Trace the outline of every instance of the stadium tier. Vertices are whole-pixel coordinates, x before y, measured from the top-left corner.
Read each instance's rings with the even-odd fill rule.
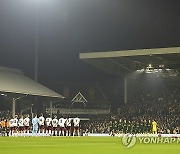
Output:
[[[54,115],[54,118],[44,112],[45,118],[39,115],[38,119],[36,121],[37,127],[35,130],[34,134],[38,133],[42,133],[48,135],[55,136],[68,135],[75,135],[74,132],[78,133],[78,135],[87,134],[92,133],[109,134],[113,136],[116,134],[130,133],[135,134],[149,134],[153,133],[155,134],[159,133],[164,134],[176,134],[180,133],[180,117],[179,119],[180,108],[179,99],[180,101],[179,89],[175,89],[168,87],[170,88],[165,88],[158,92],[155,91],[151,92],[142,92],[141,94],[129,99],[127,104],[122,104],[117,112],[112,112],[103,115],[99,114],[94,115],[86,113],[80,114],[77,111],[78,119],[78,129],[75,127],[76,125],[74,120],[76,119],[74,114],[63,114],[61,113]],[[35,125],[33,122],[33,118],[27,120],[28,115],[21,116],[20,114],[14,118],[10,118],[10,112],[0,111],[1,121],[1,134],[5,136],[5,132],[10,135],[18,133],[21,134],[33,132],[33,126]],[[86,110],[82,108],[78,110]],[[70,109],[69,107],[65,109]],[[63,128],[60,127],[63,125]],[[155,127],[155,130],[152,128]]]

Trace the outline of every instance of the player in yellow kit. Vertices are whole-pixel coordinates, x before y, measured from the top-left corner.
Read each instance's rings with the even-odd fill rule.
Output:
[[[155,120],[153,120],[152,123],[152,130],[153,134],[157,134],[157,124]]]

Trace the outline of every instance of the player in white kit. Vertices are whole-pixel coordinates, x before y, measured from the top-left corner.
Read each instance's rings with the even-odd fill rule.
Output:
[[[20,134],[22,135],[24,128],[24,120],[22,114],[20,118],[18,121],[18,123],[19,129],[18,129]]]
[[[52,119],[49,114],[49,118],[48,116],[45,121],[46,123],[46,134],[47,134],[51,135],[52,127],[52,123],[51,125],[52,121]]]
[[[45,130],[44,126],[45,118],[44,119],[43,114],[41,114],[39,118],[38,125],[39,123],[39,133],[43,133],[44,135],[44,128]]]
[[[17,131],[18,127],[18,118],[17,120],[18,116],[16,115],[15,115],[13,120],[14,130]]]
[[[58,120],[56,115],[55,115],[53,120],[52,118],[52,128],[53,126],[52,134],[53,136],[57,136],[57,132]]]
[[[80,119],[77,117],[73,119],[74,127],[73,135],[74,137],[77,131],[77,135],[80,136]]]
[[[72,118],[68,118],[66,121],[66,136],[71,136],[71,126]]]
[[[12,136],[13,136],[13,132],[14,124],[13,126],[14,120],[12,117],[9,122],[10,126],[10,130],[9,135]]]
[[[16,114],[13,120],[13,134],[16,135],[18,135],[14,133],[17,133],[18,127],[18,121],[17,117],[18,117]]]
[[[62,136],[60,135],[64,136],[65,134],[65,130],[66,132],[65,128],[65,124],[67,119],[63,118],[60,118],[58,123],[59,125],[59,136]]]
[[[30,135],[29,134],[29,121],[30,123],[29,115],[27,113],[26,118],[25,116],[23,123],[24,121],[24,134]]]

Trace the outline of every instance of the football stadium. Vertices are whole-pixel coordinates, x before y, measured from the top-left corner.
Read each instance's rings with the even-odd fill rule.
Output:
[[[45,154],[117,154],[121,153],[134,154],[170,154],[180,154],[180,67],[179,20],[177,15],[179,11],[178,4],[172,6],[170,2],[166,4],[149,2],[136,3],[129,0],[125,1],[121,0],[114,2],[100,0],[96,1],[46,0],[8,0],[0,2],[0,56],[0,154],[30,154],[34,153]],[[153,8],[155,3],[158,8]],[[167,12],[163,10],[172,10]]]

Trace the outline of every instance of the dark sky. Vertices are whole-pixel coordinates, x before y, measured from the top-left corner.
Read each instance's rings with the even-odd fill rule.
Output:
[[[161,47],[180,46],[180,0],[109,0],[38,0],[24,0],[0,0],[0,66],[15,67],[22,69],[28,76],[33,77],[34,69],[34,63],[36,15],[37,4],[39,9],[39,22],[38,20],[39,29],[38,33],[39,37],[39,80],[41,81],[45,80],[66,81],[76,81],[81,78],[85,79],[86,78],[94,80],[99,77],[100,79],[104,74],[87,64],[78,59],[79,52],[92,52],[97,51],[120,50],[129,49],[150,48]]]

